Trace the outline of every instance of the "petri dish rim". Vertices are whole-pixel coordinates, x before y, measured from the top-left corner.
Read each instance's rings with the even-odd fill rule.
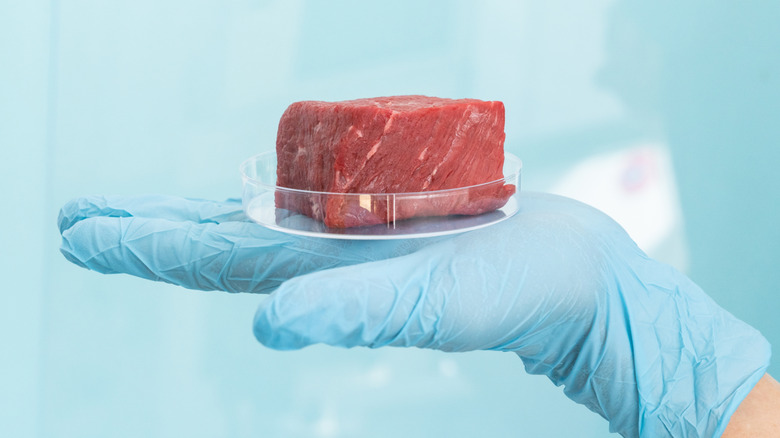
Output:
[[[514,182],[519,180],[523,165],[522,160],[510,153],[505,153],[503,168],[516,169],[511,173],[502,178],[480,184],[440,190],[409,192],[332,192],[298,189],[280,186],[272,183],[263,182],[256,178],[249,176],[246,170],[253,164],[257,163],[261,159],[273,158],[274,162],[274,168],[276,159],[275,151],[265,151],[252,156],[243,161],[239,167],[242,178],[245,183],[250,183],[258,187],[262,187],[271,190],[278,190],[282,191],[314,195],[357,196],[434,196],[439,193],[444,194],[460,191],[466,191],[483,187],[505,183],[514,184]]]
[[[503,169],[504,177],[496,180],[474,185],[442,190],[393,193],[346,193],[314,191],[282,187],[270,182],[276,180],[276,151],[266,151],[247,158],[240,165],[240,171],[243,182],[242,202],[246,216],[254,222],[269,229],[293,235],[346,240],[376,240],[422,238],[462,233],[491,226],[514,216],[519,210],[519,199],[521,183],[522,161],[511,153],[506,153]],[[450,215],[403,218],[382,224],[342,228],[327,227],[320,221],[294,211],[278,207],[274,201],[275,194],[286,193],[290,196],[335,196],[353,199],[389,200],[390,198],[402,200],[445,198],[449,195],[458,196],[475,189],[488,189],[506,184],[512,184],[517,188],[504,205],[498,209],[475,215]]]

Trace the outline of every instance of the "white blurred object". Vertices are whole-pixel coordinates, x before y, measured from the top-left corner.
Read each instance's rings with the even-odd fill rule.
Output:
[[[620,223],[642,249],[652,257],[673,265],[684,272],[687,267],[687,253],[682,230],[682,215],[670,156],[665,145],[658,142],[643,142],[604,154],[589,157],[572,167],[552,188],[552,192],[584,202],[601,210]]]

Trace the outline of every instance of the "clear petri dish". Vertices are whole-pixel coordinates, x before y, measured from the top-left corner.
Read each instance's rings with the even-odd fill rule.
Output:
[[[519,197],[522,160],[511,154],[506,154],[503,169],[504,178],[479,185],[444,190],[400,193],[334,193],[292,189],[276,185],[277,164],[275,151],[267,151],[248,158],[240,166],[243,184],[242,203],[248,219],[268,228],[294,235],[338,239],[375,240],[421,238],[460,233],[490,226],[512,217],[519,209]]]

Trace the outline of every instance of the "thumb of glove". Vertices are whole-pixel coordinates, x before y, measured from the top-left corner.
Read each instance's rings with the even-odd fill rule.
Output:
[[[414,254],[393,259],[327,270],[295,278],[286,282],[260,305],[254,318],[254,334],[263,345],[279,350],[292,350],[319,343],[343,347],[365,346],[374,348],[388,345],[399,346],[424,346],[431,343],[437,320],[430,316],[441,314],[440,308],[444,305],[444,297],[438,294],[431,281],[432,272],[436,272],[440,252],[426,249]]]

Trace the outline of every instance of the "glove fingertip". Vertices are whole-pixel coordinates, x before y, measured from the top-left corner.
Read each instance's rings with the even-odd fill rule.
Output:
[[[272,349],[284,351],[301,349],[314,343],[306,339],[299,334],[286,328],[283,318],[279,317],[277,302],[272,298],[268,298],[260,304],[255,314],[253,322],[253,332],[256,339],[263,345]]]
[[[61,208],[58,214],[57,222],[58,228],[61,234],[73,226],[77,222],[83,219],[84,215],[81,211],[81,205],[83,201],[83,197],[72,199],[65,203]]]
[[[91,195],[74,198],[65,203],[61,208],[59,212],[57,221],[59,230],[61,234],[72,227],[77,223],[85,219],[106,214],[107,209],[115,216],[131,216],[126,211],[118,210],[108,209],[108,199],[104,196],[100,195]]]
[[[110,229],[104,228],[98,228],[99,226],[95,219],[87,218],[82,218],[85,219],[75,223],[62,233],[62,239],[60,247],[60,251],[67,260],[80,267],[105,274],[118,272],[104,263],[99,263],[100,258],[96,258],[96,256],[104,253],[98,246],[95,236],[100,236],[104,239],[111,234]]]
[[[61,245],[60,250],[61,254],[70,262],[82,268],[89,269],[89,267],[75,254],[67,241],[63,240],[63,244]]]

